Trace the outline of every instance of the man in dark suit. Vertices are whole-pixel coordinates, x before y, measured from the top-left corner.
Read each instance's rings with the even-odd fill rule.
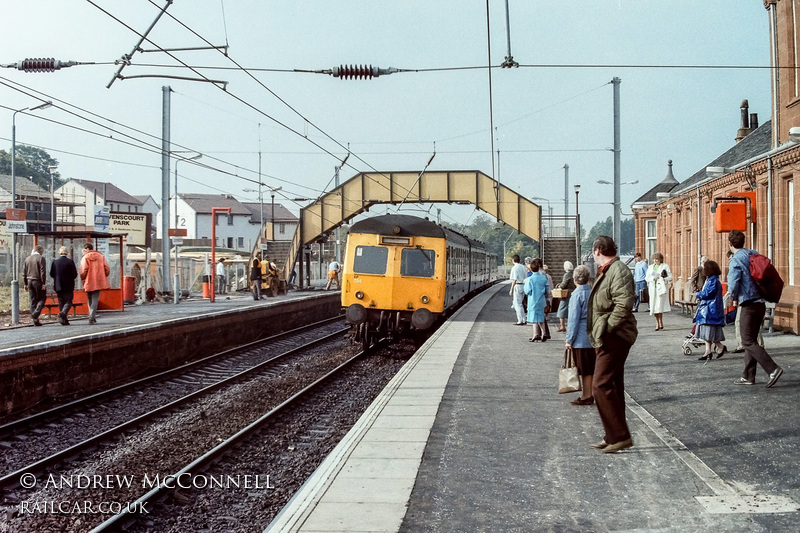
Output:
[[[52,262],[50,270],[50,275],[54,281],[54,288],[58,296],[59,308],[59,322],[63,325],[70,325],[67,316],[69,311],[72,306],[75,280],[78,275],[74,261],[68,257],[68,249],[62,245],[59,250],[60,258]]]

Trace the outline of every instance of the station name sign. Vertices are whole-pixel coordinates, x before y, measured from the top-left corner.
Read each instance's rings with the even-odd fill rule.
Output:
[[[114,234],[127,234],[126,243],[128,245],[142,246],[146,247],[150,246],[150,240],[151,214],[147,213],[137,213],[111,212],[109,215],[109,233]]]

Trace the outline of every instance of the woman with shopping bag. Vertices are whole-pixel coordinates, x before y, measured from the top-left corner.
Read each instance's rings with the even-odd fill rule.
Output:
[[[565,339],[565,349],[572,350],[582,383],[582,396],[569,403],[573,405],[591,405],[595,402],[592,395],[593,377],[595,366],[595,350],[592,346],[587,331],[587,318],[588,302],[591,290],[588,284],[590,273],[589,269],[583,265],[578,265],[573,272],[573,280],[576,286],[569,302],[569,319],[567,325]]]

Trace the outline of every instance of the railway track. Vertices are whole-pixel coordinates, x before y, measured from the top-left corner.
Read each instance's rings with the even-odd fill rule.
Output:
[[[211,458],[205,456],[228,441],[230,447],[266,412],[271,412],[350,357],[355,350],[344,338],[345,329],[338,324],[330,324],[266,340],[257,347],[252,345],[205,359],[198,365],[186,365],[178,372],[172,371],[131,385],[0,427],[5,468],[0,483],[3,494],[0,511],[8,520],[0,520],[0,531],[85,531],[131,505],[135,507],[142,493],[159,486],[172,474],[182,473],[187,465],[204,464]],[[63,439],[57,451],[31,461],[32,451],[49,447],[65,428],[83,428],[70,432],[70,439]],[[284,482],[281,488],[269,491],[271,499],[274,494],[291,496],[295,482]],[[309,443],[326,431],[317,428],[308,430]],[[299,465],[285,467],[291,472],[302,472],[306,466],[304,461]],[[335,435],[345,426],[338,422],[327,425]],[[92,436],[74,443],[70,440],[83,432]],[[273,470],[283,477],[284,466]],[[301,441],[292,446],[296,449],[305,448]],[[125,418],[121,424],[107,418]],[[88,504],[89,508],[78,508],[80,501]],[[5,453],[19,448],[28,452]],[[178,492],[174,501],[180,502],[183,496]],[[305,334],[317,338],[308,341]],[[318,421],[329,415],[318,415]]]
[[[342,337],[346,331],[340,320],[328,320],[227,350],[177,368],[139,380],[0,426],[0,447],[3,451],[0,461],[0,489],[13,488],[15,475],[23,471],[37,473],[67,457],[168,411],[216,390],[250,378],[253,374],[278,375],[288,359],[320,343]]]

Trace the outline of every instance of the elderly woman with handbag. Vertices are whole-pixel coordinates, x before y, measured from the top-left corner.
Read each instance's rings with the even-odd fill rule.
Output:
[[[649,266],[646,275],[646,279],[648,286],[650,301],[650,314],[656,318],[656,326],[655,331],[663,330],[663,313],[671,311],[669,295],[669,289],[673,278],[669,265],[664,262],[664,256],[660,253],[656,252],[653,256],[653,264]]]
[[[580,265],[573,270],[573,277],[576,288],[569,300],[569,313],[570,319],[566,329],[565,348],[573,351],[574,356],[582,384],[582,396],[569,403],[573,405],[591,405],[595,402],[592,393],[593,378],[596,357],[595,350],[590,341],[587,330],[587,319],[588,303],[591,290],[588,284],[590,273],[589,269],[584,265]]]
[[[565,323],[569,315],[569,304],[571,295],[567,292],[567,296],[560,298],[556,316],[559,320],[559,327],[557,331],[562,332],[566,332],[566,325]],[[563,267],[565,271],[561,282],[555,287],[568,291],[571,291],[575,289],[574,276],[574,269],[573,264],[569,261],[565,261]]]

